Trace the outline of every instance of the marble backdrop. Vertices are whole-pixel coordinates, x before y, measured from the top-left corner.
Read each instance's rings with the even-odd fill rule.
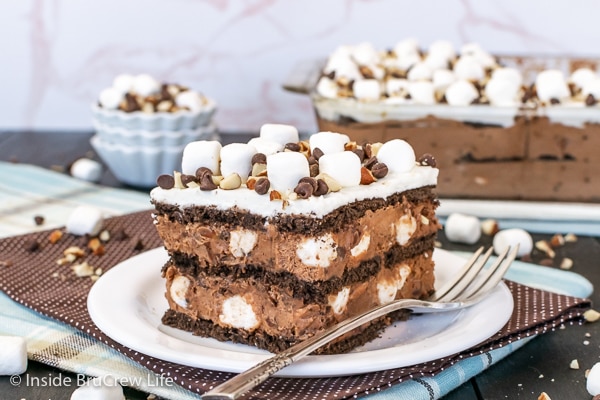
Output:
[[[538,54],[599,56],[600,3],[592,0],[567,1],[523,0],[205,0],[114,0],[92,1],[62,0],[2,0],[0,4],[0,89],[0,130],[43,129],[91,130],[90,106],[101,89],[109,85],[116,74],[147,72],[162,80],[188,85],[212,97],[218,102],[217,123],[222,131],[255,131],[264,122],[290,123],[307,132],[317,129],[308,97],[284,91],[282,85],[294,67],[307,60],[326,57],[337,45],[370,41],[380,48],[388,47],[407,36],[417,38],[424,47],[436,39],[450,39],[456,46],[475,41],[493,53],[525,55]]]

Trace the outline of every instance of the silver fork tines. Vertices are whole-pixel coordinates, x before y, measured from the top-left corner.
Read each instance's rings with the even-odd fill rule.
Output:
[[[236,399],[244,393],[258,385],[280,370],[299,360],[325,344],[365,323],[389,313],[401,309],[410,309],[416,312],[440,312],[460,309],[474,305],[483,299],[497,286],[516,257],[518,250],[517,245],[514,249],[506,248],[489,268],[484,268],[492,253],[492,248],[482,255],[483,247],[479,248],[456,275],[443,287],[438,289],[428,300],[402,299],[393,301],[341,322],[326,330],[271,357],[216,387],[203,395],[202,400]]]

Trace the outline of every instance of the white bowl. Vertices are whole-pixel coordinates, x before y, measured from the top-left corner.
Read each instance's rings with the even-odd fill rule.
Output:
[[[165,147],[161,148],[157,147],[135,147],[107,142],[97,135],[94,135],[90,140],[91,145],[119,181],[132,186],[149,188],[155,186],[157,177],[162,174],[172,174],[174,170],[181,170],[182,153],[185,146]]]
[[[174,147],[183,146],[188,143],[199,140],[218,140],[216,124],[212,123],[206,126],[188,130],[162,131],[133,130],[120,127],[105,125],[94,119],[93,123],[96,133],[103,141],[112,143],[138,147]]]
[[[158,112],[150,114],[140,111],[130,112],[126,112],[119,110],[111,110],[103,108],[96,104],[92,104],[92,113],[95,120],[107,126],[136,130],[155,131],[164,131],[191,130],[209,125],[216,110],[216,103],[211,99],[207,99],[207,104],[202,110],[195,112],[183,110],[175,112]]]

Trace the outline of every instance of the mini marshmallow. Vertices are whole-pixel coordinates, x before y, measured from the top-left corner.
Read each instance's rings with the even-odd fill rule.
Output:
[[[317,84],[316,88],[316,92],[320,95],[326,98],[338,98],[338,87],[336,83],[331,79],[325,76],[320,78]]]
[[[589,394],[592,396],[600,395],[600,362],[593,365],[588,374],[586,380],[586,388]]]
[[[456,106],[466,106],[470,105],[473,101],[479,97],[479,93],[473,84],[466,80],[462,79],[453,83],[446,89],[445,96],[447,101],[449,105]]]
[[[273,154],[283,150],[284,146],[277,142],[258,137],[256,138],[252,138],[247,144],[254,146],[257,152],[267,155]]]
[[[485,75],[485,72],[483,67],[480,63],[474,56],[470,55],[466,55],[460,57],[456,62],[454,66],[454,72],[457,78],[466,80],[471,81],[478,81],[483,79]]]
[[[116,89],[121,93],[126,93],[132,90],[133,88],[134,76],[129,74],[118,74],[113,80],[112,87]]]
[[[419,43],[417,39],[413,38],[407,38],[397,43],[393,48],[393,50],[397,57],[400,58],[415,55],[419,55]]]
[[[91,206],[77,206],[71,213],[68,218],[66,225],[66,231],[72,234],[81,236],[85,235],[96,236],[100,231],[104,222],[101,210]]]
[[[410,82],[409,89],[409,93],[412,101],[417,104],[431,105],[436,103],[435,95],[434,90],[433,83],[429,81],[417,81],[413,82]]]
[[[270,141],[276,142],[284,146],[288,143],[297,143],[299,140],[299,136],[297,128],[295,126],[283,124],[263,124],[260,129],[260,133],[259,134],[260,138]]]
[[[319,148],[324,154],[328,154],[332,153],[341,152],[345,150],[344,145],[350,141],[349,137],[344,134],[334,132],[330,132],[319,132],[312,135],[309,139],[309,143],[311,151],[314,151],[315,148]]]
[[[123,93],[117,89],[111,87],[103,89],[100,93],[98,99],[100,104],[103,108],[113,110],[118,109],[119,106],[124,97]]]
[[[345,78],[349,80],[353,80],[361,78],[361,75],[358,67],[355,63],[350,57],[349,53],[340,51],[337,53],[335,53],[330,56],[324,69],[324,73],[328,74],[334,71],[336,79]]]
[[[342,187],[359,186],[361,179],[361,162],[359,157],[354,152],[348,151],[342,151],[344,152],[331,153],[323,155],[319,160],[319,172],[327,174],[337,181]]]
[[[220,174],[220,170],[219,166],[220,160],[220,154],[222,147],[221,143],[217,141],[195,141],[187,144],[184,149],[182,157],[182,174],[195,175],[197,170],[202,167],[208,168],[215,174]]]
[[[122,387],[114,377],[108,375],[89,379],[86,383],[75,390],[71,395],[70,400],[125,400]]]
[[[569,80],[579,88],[583,88],[588,83],[598,78],[597,74],[589,68],[579,68],[573,72],[570,77]]]
[[[570,97],[570,91],[561,70],[544,70],[537,75],[535,83],[538,97],[541,101],[548,102],[552,99],[559,99],[557,100],[565,99]]]
[[[433,54],[437,57],[445,59],[447,62],[455,58],[456,54],[454,47],[451,41],[443,40],[438,40],[431,43],[428,49],[429,55]]]
[[[386,93],[390,96],[405,96],[408,92],[409,83],[408,80],[404,79],[395,78],[391,78],[386,81]]]
[[[383,144],[377,154],[378,161],[386,164],[390,172],[399,173],[408,172],[414,168],[416,161],[415,151],[409,143],[401,139],[393,139]]]
[[[600,78],[598,77],[597,77],[593,79],[585,83],[585,84],[582,88],[582,94],[585,98],[586,97],[591,94],[592,95],[597,99],[600,99]]]
[[[453,213],[448,216],[444,227],[444,231],[448,240],[452,242],[471,244],[475,243],[480,239],[481,235],[480,220],[474,216],[457,213]]]
[[[432,77],[433,71],[428,65],[423,62],[418,62],[412,66],[407,75],[407,79],[411,81],[429,81]]]
[[[91,182],[96,182],[100,180],[102,173],[102,166],[99,162],[86,158],[82,158],[77,160],[71,165],[70,170],[70,174],[74,177],[83,180]]]
[[[531,235],[525,230],[518,228],[501,230],[494,235],[493,242],[493,246],[495,254],[499,254],[502,252],[509,246],[513,247],[518,244],[520,246],[516,257],[521,257],[531,252],[533,247],[533,241]]]
[[[502,77],[493,77],[487,83],[484,90],[486,96],[492,105],[497,106],[516,106],[520,101],[519,97],[520,87],[512,81]]]
[[[378,80],[374,79],[365,79],[361,80],[354,81],[353,87],[354,95],[357,99],[361,100],[365,100],[370,101],[379,100],[381,93],[381,86]]]
[[[282,192],[289,190],[293,190],[297,185],[299,180],[304,177],[310,176],[310,171],[307,158],[301,153],[297,152],[281,152],[275,154],[267,155],[267,175],[272,189]]]
[[[417,52],[415,53],[408,53],[394,57],[386,59],[386,66],[389,68],[396,68],[402,71],[408,71],[411,67],[420,62],[421,62],[421,55]]]
[[[196,92],[191,90],[187,90],[178,93],[175,97],[175,102],[177,106],[182,107],[188,108],[191,112],[199,112],[203,110],[205,103],[203,96]]]
[[[148,96],[160,92],[161,85],[158,81],[148,74],[139,74],[134,77],[132,90],[136,93],[141,96]]]
[[[514,68],[505,67],[495,69],[492,73],[491,79],[499,79],[511,82],[514,86],[520,87],[523,82],[523,78],[522,73],[518,70]]]
[[[251,171],[252,166],[251,162],[252,158],[257,152],[255,147],[251,145],[242,143],[232,143],[222,147],[220,152],[221,162],[220,167],[222,176],[226,177],[236,172],[242,179],[242,182],[246,180]]]
[[[26,371],[28,362],[27,355],[27,346],[24,338],[16,336],[0,336],[0,376],[17,375],[24,373]]]
[[[377,51],[371,42],[361,42],[353,47],[351,57],[360,65],[372,65],[377,63],[379,57]]]
[[[439,69],[447,69],[449,65],[449,61],[444,55],[437,53],[429,53],[426,57],[424,61],[425,64],[430,67],[432,71]]]
[[[456,77],[452,71],[447,69],[439,69],[434,71],[432,78],[433,87],[436,92],[444,92],[452,83],[456,81]]]

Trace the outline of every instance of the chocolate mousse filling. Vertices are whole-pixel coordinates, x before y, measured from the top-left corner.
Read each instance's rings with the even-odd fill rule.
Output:
[[[275,353],[280,352],[299,342],[294,338],[275,337],[262,331],[249,332],[245,330],[221,326],[204,319],[194,319],[183,313],[170,309],[164,314],[162,321],[164,325],[190,332],[197,336],[214,338],[220,341],[230,341],[236,343],[248,344]],[[317,350],[314,354],[339,354],[347,352],[376,338],[380,335],[381,330],[397,321],[406,320],[411,312],[407,310],[399,310],[365,324],[358,328]]]
[[[156,209],[156,215],[163,215],[168,217],[170,221],[185,225],[198,222],[236,226],[242,226],[247,229],[264,231],[267,223],[275,227],[281,232],[292,232],[307,235],[317,235],[323,232],[334,232],[338,231],[353,221],[364,216],[367,211],[375,211],[385,207],[405,203],[419,204],[424,203],[430,203],[436,208],[439,202],[432,186],[428,186],[391,195],[385,199],[379,198],[368,199],[354,202],[338,208],[321,218],[303,215],[279,215],[273,218],[269,218],[236,208],[221,210],[214,206],[196,206],[184,208],[175,205],[158,202],[153,202]]]
[[[409,247],[396,245],[382,255],[362,262],[355,268],[346,270],[341,277],[335,276],[327,280],[317,281],[309,281],[301,280],[298,276],[287,271],[274,271],[263,266],[250,264],[222,265],[206,268],[199,265],[196,256],[178,252],[174,252],[163,268],[163,275],[168,267],[173,267],[178,269],[182,275],[187,275],[201,281],[207,276],[214,276],[232,281],[252,279],[270,285],[276,286],[281,290],[289,293],[295,298],[303,299],[305,303],[312,302],[325,303],[328,295],[339,292],[343,287],[362,282],[375,275],[383,268],[390,268],[404,261],[426,252],[433,247],[436,235],[431,235],[426,237],[416,238]]]

